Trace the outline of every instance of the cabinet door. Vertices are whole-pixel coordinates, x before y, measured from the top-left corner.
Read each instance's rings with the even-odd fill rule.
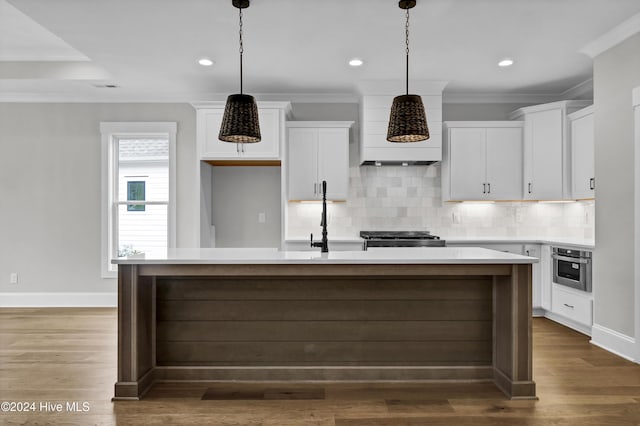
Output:
[[[553,277],[551,251],[551,247],[547,245],[541,245],[540,262],[540,289],[541,307],[546,310],[550,311],[552,307],[551,305],[552,301],[552,283]]]
[[[260,143],[245,144],[243,148],[242,156],[248,158],[278,159],[280,152],[280,111],[277,109],[259,109],[259,118],[261,137]]]
[[[594,120],[593,113],[571,121],[571,141],[572,163],[572,190],[573,198],[579,199],[594,198]]]
[[[318,199],[317,174],[318,165],[317,150],[317,141],[318,133],[316,129],[310,128],[290,128],[288,134],[289,138],[288,142],[289,154],[288,161],[289,185],[288,196],[289,200],[314,200]]]
[[[542,304],[542,295],[541,270],[542,266],[540,262],[539,262],[532,265],[532,304],[533,308],[541,308]],[[534,257],[540,259],[541,253],[541,245],[525,245],[524,248],[523,254],[527,256]]]
[[[525,199],[542,200],[553,200],[562,199],[563,195],[562,187],[563,159],[563,112],[559,109],[555,109],[528,114],[525,119],[528,133],[525,138],[525,144],[527,148],[528,156],[525,156],[525,164],[528,163],[529,181],[525,183]]]
[[[487,193],[488,199],[495,200],[522,200],[522,129],[518,128],[486,128],[486,171]]]
[[[200,142],[200,158],[232,158],[236,159],[240,156],[239,144],[220,141],[218,138],[224,112],[224,109],[204,109],[198,111],[198,139]]]
[[[484,199],[486,195],[485,166],[485,129],[479,128],[451,128],[449,135],[449,153],[451,196],[451,200],[479,200]]]
[[[349,149],[348,151],[349,132],[349,128],[318,128],[318,184],[320,185],[323,180],[327,180],[327,200],[346,200],[348,195]],[[321,187],[319,190],[321,198]]]

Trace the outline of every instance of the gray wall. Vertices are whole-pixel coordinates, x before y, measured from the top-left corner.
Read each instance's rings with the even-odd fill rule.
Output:
[[[101,121],[178,121],[177,148],[177,245],[184,247],[195,246],[197,226],[192,206],[196,205],[197,187],[195,183],[195,111],[189,104],[53,104],[1,103],[0,111],[0,292],[116,292],[116,280],[101,278],[101,141],[99,126]],[[19,285],[8,284],[10,272],[19,272]]]
[[[280,247],[281,231],[281,167],[212,167],[212,221],[215,228],[215,237],[216,247]],[[266,223],[259,223],[258,216],[259,212],[264,212],[266,216]]]
[[[516,109],[532,104],[514,103],[493,103],[489,104],[485,103],[443,103],[443,121],[498,121],[509,120],[508,115]]]
[[[639,166],[634,164],[634,128],[631,95],[632,89],[640,85],[640,33],[594,58],[595,147],[595,169],[597,198],[596,209],[596,239],[597,243],[593,266],[595,293],[595,323],[629,336],[634,336],[634,169]]]

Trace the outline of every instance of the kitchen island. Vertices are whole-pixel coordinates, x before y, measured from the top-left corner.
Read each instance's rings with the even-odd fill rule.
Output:
[[[538,259],[480,248],[452,247],[375,249],[357,252],[285,252],[269,249],[178,249],[156,255],[149,254],[116,259],[119,268],[118,289],[118,375],[114,399],[139,399],[155,382],[178,381],[492,381],[510,398],[535,398],[535,384],[532,379],[531,292],[531,265]]]

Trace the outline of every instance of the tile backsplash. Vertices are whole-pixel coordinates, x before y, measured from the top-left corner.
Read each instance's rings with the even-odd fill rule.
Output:
[[[378,167],[366,166],[350,168],[349,197],[345,203],[328,204],[328,219],[330,238],[357,238],[360,230],[427,230],[444,238],[461,237],[533,237],[537,236],[588,239],[594,239],[594,201],[586,201],[567,203],[512,202],[488,203],[442,203],[441,192],[440,163],[429,166],[390,166]],[[288,203],[287,239],[307,239],[311,232],[318,234],[322,204]]]

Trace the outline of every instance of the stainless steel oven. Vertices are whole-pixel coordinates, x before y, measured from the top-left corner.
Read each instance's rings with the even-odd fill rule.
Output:
[[[592,292],[592,252],[588,251],[562,248],[556,247],[552,247],[553,273],[553,282],[576,289],[588,292]]]

